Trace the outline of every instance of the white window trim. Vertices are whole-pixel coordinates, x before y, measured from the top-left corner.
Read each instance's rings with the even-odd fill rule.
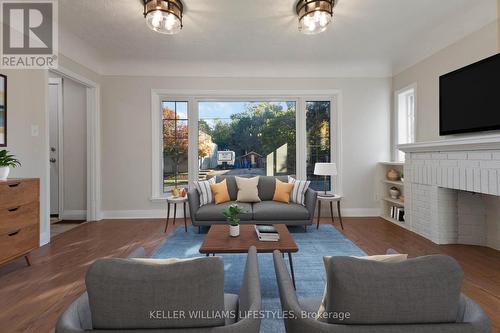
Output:
[[[163,167],[162,150],[162,119],[161,104],[163,100],[188,102],[188,171],[190,188],[198,176],[198,115],[197,104],[201,101],[240,101],[244,100],[287,101],[295,101],[297,106],[296,121],[297,140],[296,145],[296,160],[304,163],[298,163],[296,172],[299,179],[306,179],[306,171],[307,148],[306,139],[306,122],[305,101],[331,101],[331,155],[338,168],[338,175],[332,178],[332,185],[336,193],[342,194],[342,143],[341,138],[342,92],[338,90],[253,90],[185,90],[151,89],[152,152],[151,201],[164,201],[167,197],[161,188]]]
[[[417,83],[413,83],[405,87],[394,92],[394,106],[393,123],[392,130],[393,138],[392,143],[393,161],[399,161],[399,151],[398,146],[399,130],[398,126],[399,122],[399,95],[406,92],[410,90],[414,90],[414,113],[413,132],[415,136],[413,141],[416,141],[416,128],[418,112]]]

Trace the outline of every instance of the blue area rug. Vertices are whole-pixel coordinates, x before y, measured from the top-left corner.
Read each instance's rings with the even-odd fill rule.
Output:
[[[305,234],[302,227],[293,227],[289,228],[299,248],[299,252],[293,254],[293,260],[298,297],[322,297],[325,284],[325,276],[322,256],[366,255],[362,250],[331,225],[321,225],[318,230],[311,226]],[[183,228],[177,228],[173,233],[151,257],[156,258],[183,258],[200,256],[199,249],[206,234],[197,234],[197,228],[189,227],[187,234]],[[281,307],[274,269],[272,254],[258,254],[263,306],[264,310],[279,313]],[[225,267],[225,292],[239,294],[245,262],[246,254],[224,254],[223,258]],[[283,321],[279,319],[267,318],[262,321],[261,332],[285,332]]]

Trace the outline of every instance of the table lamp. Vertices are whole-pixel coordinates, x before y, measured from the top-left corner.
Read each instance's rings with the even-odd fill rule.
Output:
[[[316,163],[315,166],[314,171],[314,175],[323,176],[324,176],[324,194],[321,195],[324,196],[334,196],[334,194],[328,194],[327,191],[328,186],[327,185],[327,177],[329,176],[333,176],[337,175],[337,168],[335,163]]]

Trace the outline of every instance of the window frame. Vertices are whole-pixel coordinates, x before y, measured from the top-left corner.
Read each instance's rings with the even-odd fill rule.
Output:
[[[404,162],[399,157],[399,151],[398,147],[400,143],[399,142],[399,96],[413,90],[414,102],[414,114],[412,127],[413,133],[412,143],[416,142],[416,129],[418,109],[417,89],[417,85],[418,84],[414,83],[397,90],[394,93],[394,110],[392,131],[393,133],[393,160],[399,162]]]
[[[331,185],[337,194],[342,195],[342,150],[341,133],[342,125],[341,120],[342,94],[340,90],[303,91],[289,90],[270,91],[244,90],[217,90],[213,91],[203,90],[185,90],[151,89],[151,98],[152,142],[152,172],[151,201],[163,202],[167,196],[163,191],[163,164],[162,153],[163,149],[162,132],[162,118],[161,105],[162,101],[188,101],[188,170],[189,188],[193,187],[193,182],[198,179],[198,123],[199,119],[198,108],[198,102],[223,101],[262,101],[266,102],[287,101],[296,101],[296,173],[298,179],[306,179],[307,138],[306,127],[306,101],[330,101],[330,129],[331,133],[330,144],[332,162],[337,163],[338,175],[331,178]]]

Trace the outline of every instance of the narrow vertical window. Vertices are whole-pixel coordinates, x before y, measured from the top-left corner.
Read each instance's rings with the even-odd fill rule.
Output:
[[[316,163],[320,163],[331,162],[331,101],[306,101],[306,120],[307,142],[307,179],[311,181],[311,188],[318,190],[324,190],[324,178],[321,176],[314,175],[314,168]],[[328,182],[329,186],[331,186],[331,178]],[[326,190],[331,191],[330,187]]]
[[[396,131],[396,145],[402,144],[406,144],[415,142],[415,88],[409,88],[396,93],[397,112]],[[404,161],[405,157],[404,152],[397,150],[396,152],[397,156],[396,157],[398,161]]]
[[[188,185],[188,118],[187,114],[188,110],[188,102],[184,101],[162,101],[163,130],[163,192],[165,193],[171,190],[175,187],[184,187]]]

